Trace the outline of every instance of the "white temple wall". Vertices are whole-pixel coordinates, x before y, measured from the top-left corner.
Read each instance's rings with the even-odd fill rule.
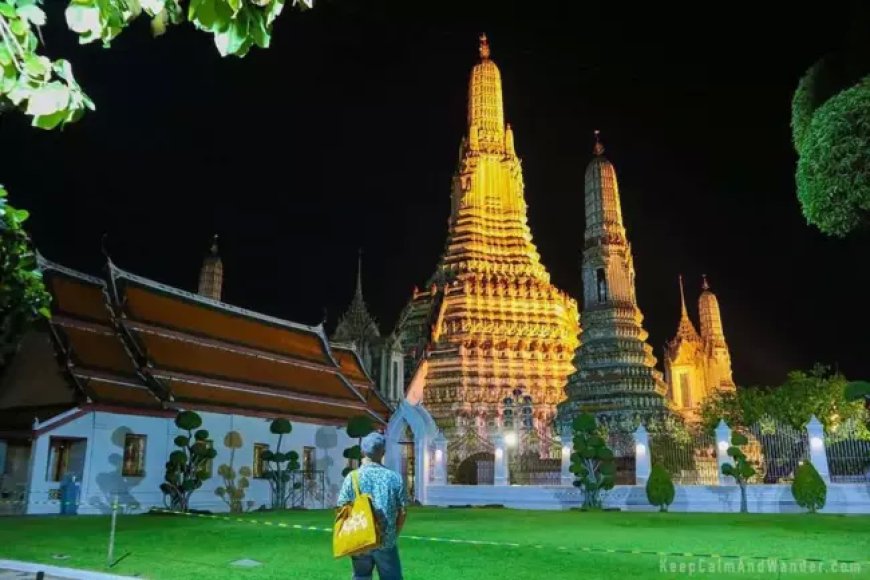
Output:
[[[582,494],[577,488],[566,486],[504,486],[482,485],[430,485],[427,489],[427,505],[439,506],[490,505],[500,504],[508,508],[522,509],[553,510],[579,508],[582,503]],[[706,512],[737,513],[740,508],[740,492],[738,486],[677,486],[674,502],[668,511],[681,512]],[[760,484],[747,487],[748,508],[751,513],[798,513],[806,511],[795,503],[789,484]],[[843,514],[870,514],[870,486],[864,483],[849,484],[829,484],[827,490],[827,501],[822,513]],[[615,486],[605,497],[604,507],[630,511],[657,511],[658,508],[648,503],[644,486],[623,486]]]
[[[172,417],[166,417],[98,411],[90,411],[52,428],[51,421],[46,422],[32,446],[26,508],[26,513],[58,513],[59,506],[56,500],[60,482],[51,480],[51,438],[66,438],[78,441],[76,455],[83,456],[80,464],[71,457],[67,471],[81,473],[81,485],[79,513],[106,513],[117,495],[118,504],[139,506],[126,508],[128,512],[146,511],[152,507],[164,507],[163,495],[159,488],[165,473],[165,465],[170,453],[177,449],[172,441],[179,432]],[[227,512],[228,506],[214,491],[224,482],[217,472],[220,465],[232,463],[236,471],[243,466],[253,468],[254,443],[264,443],[275,449],[277,436],[269,432],[270,421],[263,418],[221,413],[199,412],[203,420],[202,428],[208,430],[218,455],[212,462],[212,476],[192,496],[190,508]],[[302,459],[304,446],[314,447],[315,469],[324,471],[324,493],[321,499],[307,499],[306,507],[333,506],[342,481],[341,473],[346,461],[342,456],[343,449],[353,444],[342,428],[292,421],[293,431],[283,439],[281,450],[296,450]],[[122,476],[122,466],[125,434],[146,435],[144,470],[143,476]],[[272,505],[268,480],[249,478],[250,485],[243,500],[253,502],[253,508]],[[234,451],[224,446],[224,437],[231,431],[239,432],[243,445]]]

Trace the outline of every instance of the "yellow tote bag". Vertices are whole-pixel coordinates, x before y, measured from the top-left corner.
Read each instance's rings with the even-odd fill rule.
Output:
[[[376,525],[371,497],[369,494],[361,494],[359,488],[359,470],[354,470],[351,475],[355,497],[354,501],[341,507],[336,517],[333,534],[333,551],[334,557],[351,556],[378,548],[380,544],[380,535]]]

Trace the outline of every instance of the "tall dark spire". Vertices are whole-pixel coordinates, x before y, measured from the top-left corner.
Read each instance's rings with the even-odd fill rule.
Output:
[[[362,291],[362,248],[358,248],[358,259],[357,278],[355,292],[355,296],[362,300],[363,296]]]
[[[361,350],[363,345],[380,336],[377,324],[369,312],[365,303],[362,290],[362,249],[358,250],[358,263],[356,285],[353,297],[348,308],[339,320],[332,339],[341,342],[353,342]]]

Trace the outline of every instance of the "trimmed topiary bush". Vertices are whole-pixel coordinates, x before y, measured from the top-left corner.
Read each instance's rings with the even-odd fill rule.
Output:
[[[727,455],[733,459],[733,463],[727,463],[723,464],[721,470],[723,474],[734,478],[740,489],[741,499],[741,505],[740,509],[741,513],[748,513],[748,507],[746,486],[749,479],[756,474],[756,471],[741,448],[749,443],[746,436],[740,433],[732,433],[731,444],[727,451]]]
[[[813,513],[823,508],[826,502],[826,494],[827,488],[824,481],[812,463],[807,460],[801,463],[796,471],[794,480],[791,487],[792,493],[797,504]]]
[[[361,445],[361,439],[375,430],[374,423],[370,416],[361,415],[352,417],[349,419],[346,431],[349,437],[358,438],[358,444],[348,448],[343,451],[343,457],[350,460],[350,464],[342,470],[342,475],[345,476],[353,470],[360,462],[362,457],[360,445]]]
[[[797,171],[798,196],[801,203],[804,216],[824,233],[842,237],[870,220],[870,77],[866,77],[862,82],[833,96],[815,111],[809,124],[803,133]]]
[[[673,502],[675,495],[675,488],[669,472],[663,467],[659,465],[653,465],[650,476],[646,484],[646,492],[647,498],[650,504],[659,507],[659,511],[666,512],[669,505]]]
[[[202,424],[202,419],[197,413],[190,411],[180,411],[176,417],[175,424],[179,430],[186,431],[186,435],[182,434],[175,437],[174,443],[179,449],[172,452],[166,465],[165,481],[159,486],[164,495],[164,502],[171,510],[187,511],[191,494],[201,487],[204,480],[211,476],[205,469],[205,464],[216,456],[216,451],[207,444],[209,432],[203,429],[198,429]]]
[[[571,456],[571,465],[570,469],[578,478],[572,483],[583,491],[583,507],[587,509],[601,509],[603,501],[602,492],[613,489],[616,469],[613,451],[607,447],[605,440],[599,434],[595,419],[592,415],[582,414],[574,419],[572,426],[574,433],[573,443],[574,451]]]
[[[793,142],[799,157],[796,178],[798,196],[805,219],[826,234],[841,237],[870,222],[870,120],[870,43],[863,31],[858,42],[844,49],[826,56],[812,65],[801,79],[793,96],[791,121]]]
[[[292,430],[292,424],[287,420],[282,418],[273,420],[270,426],[270,432],[279,436],[275,451],[267,450],[263,452],[262,459],[268,463],[264,476],[269,480],[272,493],[272,509],[285,509],[287,506],[294,489],[301,487],[301,483],[291,484],[292,474],[300,469],[298,452],[294,451],[281,452],[281,446],[284,435],[289,435]]]

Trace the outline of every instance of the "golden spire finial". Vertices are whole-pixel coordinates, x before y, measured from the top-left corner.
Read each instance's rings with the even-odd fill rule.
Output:
[[[218,234],[214,234],[211,247],[210,250],[212,255],[217,255],[218,253]]]
[[[485,33],[481,33],[479,40],[480,41],[479,48],[479,54],[482,59],[488,59],[490,56],[490,48],[489,43],[487,37]]]
[[[706,274],[702,274],[702,290],[706,290],[705,291],[710,289],[710,287],[707,280]]]
[[[604,152],[604,147],[600,140],[600,131],[596,129],[594,132],[595,139],[595,143],[593,151],[596,156],[601,156]]]
[[[678,275],[679,282],[680,293],[681,303],[681,311],[683,317],[687,316],[687,311],[684,293],[684,289],[682,273]]]

